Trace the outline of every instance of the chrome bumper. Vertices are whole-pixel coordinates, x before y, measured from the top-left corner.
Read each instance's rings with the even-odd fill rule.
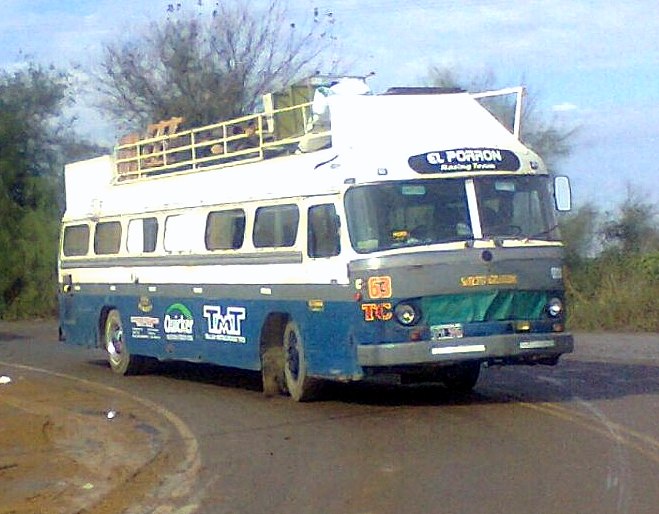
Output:
[[[459,338],[436,341],[424,341],[362,345],[357,346],[358,363],[363,367],[429,364],[445,362],[456,362],[470,360],[493,361],[530,361],[555,358],[564,353],[573,352],[573,336],[568,333],[542,333],[538,334],[528,333],[511,334],[466,338]]]

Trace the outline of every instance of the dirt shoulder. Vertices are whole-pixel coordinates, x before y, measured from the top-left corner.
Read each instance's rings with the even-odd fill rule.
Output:
[[[135,509],[135,505],[158,504],[153,492],[161,487],[168,474],[183,457],[179,433],[169,420],[134,397],[88,381],[41,372],[31,367],[0,363],[0,396],[0,513],[25,514],[39,512],[80,513],[149,512],[151,508]],[[51,323],[0,324],[0,340],[29,333],[30,337],[36,339],[41,331],[52,333]]]

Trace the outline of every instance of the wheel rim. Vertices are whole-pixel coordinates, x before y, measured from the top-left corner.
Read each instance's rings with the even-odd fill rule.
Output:
[[[291,331],[288,336],[287,345],[287,365],[292,379],[297,381],[299,376],[300,356],[298,346],[298,339],[296,333],[293,331]]]
[[[114,322],[110,324],[106,333],[106,349],[109,355],[110,360],[113,365],[117,365],[121,363],[123,350],[123,331],[120,324]]]

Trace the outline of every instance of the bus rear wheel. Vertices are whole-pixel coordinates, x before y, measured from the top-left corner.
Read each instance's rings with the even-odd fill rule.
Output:
[[[283,366],[283,352],[281,346],[273,346],[262,351],[261,356],[261,362],[262,382],[263,392],[266,397],[272,397],[280,395],[284,392],[283,384],[285,380]]]
[[[107,352],[110,366],[113,372],[122,375],[138,374],[142,370],[144,363],[144,357],[131,355],[125,343],[123,329],[120,314],[118,310],[114,309],[109,311],[105,322],[104,337],[104,345]]]
[[[308,376],[307,363],[303,341],[297,324],[290,320],[285,327],[283,344],[284,354],[284,370],[285,384],[289,394],[293,400],[300,402],[309,401],[317,397],[320,386],[319,380]]]

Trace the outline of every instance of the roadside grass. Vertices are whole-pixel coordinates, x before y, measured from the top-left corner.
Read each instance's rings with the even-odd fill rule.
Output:
[[[607,330],[659,332],[659,253],[645,255],[607,255],[570,267],[566,283],[566,288],[568,303],[568,316],[570,328],[588,331]]]

